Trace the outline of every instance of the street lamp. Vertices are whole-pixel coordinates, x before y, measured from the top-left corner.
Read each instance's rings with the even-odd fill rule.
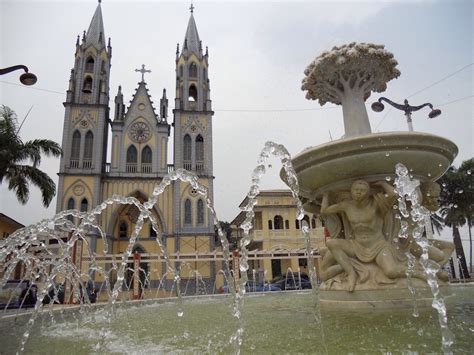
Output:
[[[25,72],[20,77],[20,82],[23,84],[28,86],[36,84],[37,78],[35,74],[29,72],[28,68],[24,65],[14,65],[16,66],[7,67],[9,68],[0,69],[0,75],[3,75],[11,72],[17,70],[23,69]]]
[[[378,112],[383,111],[384,107],[382,101],[386,102],[395,108],[404,111],[406,116],[409,129],[409,131],[413,131],[413,127],[412,123],[411,114],[412,112],[417,111],[427,106],[431,108],[431,111],[428,116],[430,118],[435,118],[441,114],[441,110],[437,109],[433,109],[433,105],[430,103],[425,103],[419,106],[410,106],[406,98],[403,105],[396,103],[384,97],[381,97],[375,102],[371,106],[373,111]]]

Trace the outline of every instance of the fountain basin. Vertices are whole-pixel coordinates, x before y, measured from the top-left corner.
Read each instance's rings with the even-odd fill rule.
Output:
[[[322,309],[322,325],[315,322],[314,311],[314,299],[311,292],[293,291],[251,295],[246,295],[242,311],[244,331],[241,353],[328,353],[332,354],[351,353],[441,353],[441,340],[436,310],[430,308],[420,309],[420,317],[411,317],[412,309],[376,309],[372,310]],[[103,310],[99,307],[81,318],[78,311],[66,311],[60,316],[56,316],[56,324],[50,324],[49,315],[45,314],[38,320],[25,349],[25,353],[62,353],[67,349],[68,354],[104,353],[231,353],[234,347],[228,342],[237,329],[237,323],[231,312],[232,300],[230,296],[196,297],[185,298],[183,306],[184,316],[178,318],[176,300],[155,302],[131,302],[117,308],[117,316],[108,323]],[[462,286],[452,286],[454,296],[447,298],[449,326],[456,338],[452,349],[453,353],[472,353],[472,330],[474,326],[474,286]],[[1,322],[0,342],[4,353],[13,353],[18,350],[19,340],[28,317],[4,318]]]
[[[334,141],[307,149],[295,156],[292,160],[298,179],[300,187],[300,195],[312,201],[326,191],[336,191],[340,189],[347,188],[354,179],[364,179],[370,182],[395,176],[395,164],[401,163],[408,167],[414,177],[423,181],[433,181],[442,176],[452,163],[458,152],[457,146],[448,139],[427,133],[413,132],[385,132]],[[282,170],[279,176],[285,181],[284,173]]]

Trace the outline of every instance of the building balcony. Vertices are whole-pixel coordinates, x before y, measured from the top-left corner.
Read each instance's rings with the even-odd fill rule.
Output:
[[[135,164],[127,163],[126,166],[126,172],[129,173],[136,173],[138,171],[137,166],[137,164]]]
[[[75,169],[79,168],[79,160],[77,159],[71,159],[70,162],[69,168],[73,168]]]
[[[152,164],[146,163],[142,163],[141,168],[141,172],[144,173],[152,173]]]

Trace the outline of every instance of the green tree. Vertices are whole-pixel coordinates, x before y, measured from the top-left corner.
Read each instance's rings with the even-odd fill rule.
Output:
[[[464,278],[469,278],[469,273],[462,244],[459,228],[463,226],[467,223],[472,223],[472,206],[473,194],[472,185],[466,177],[468,174],[452,166],[448,171],[439,181],[442,185],[442,189],[440,197],[440,207],[439,214],[447,226],[452,228],[453,234],[453,240],[457,256],[459,260],[462,276]]]
[[[463,185],[462,188],[466,189],[463,190],[464,198],[461,203],[461,207],[465,214],[468,228],[469,236],[469,241],[470,265],[469,269],[472,274],[472,231],[471,229],[473,225],[474,221],[474,158],[464,161],[461,165],[458,170],[460,177],[463,181]]]
[[[0,184],[5,181],[8,182],[8,189],[14,191],[20,203],[25,204],[29,198],[29,192],[30,182],[41,190],[44,207],[48,207],[56,192],[56,186],[53,180],[45,173],[37,168],[40,164],[42,155],[49,156],[59,157],[62,153],[61,147],[56,142],[45,139],[37,139],[25,142],[22,141],[19,135],[19,129],[16,113],[7,106],[2,105],[0,108]]]

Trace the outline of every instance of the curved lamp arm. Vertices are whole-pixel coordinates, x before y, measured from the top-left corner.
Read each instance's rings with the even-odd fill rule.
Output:
[[[27,85],[32,85],[36,83],[37,79],[36,75],[33,75],[35,74],[29,72],[28,68],[24,65],[17,65],[9,67],[1,69],[0,70],[0,75],[3,75],[17,70],[21,70],[21,69],[25,71],[25,73],[20,76],[20,80],[22,84]]]

